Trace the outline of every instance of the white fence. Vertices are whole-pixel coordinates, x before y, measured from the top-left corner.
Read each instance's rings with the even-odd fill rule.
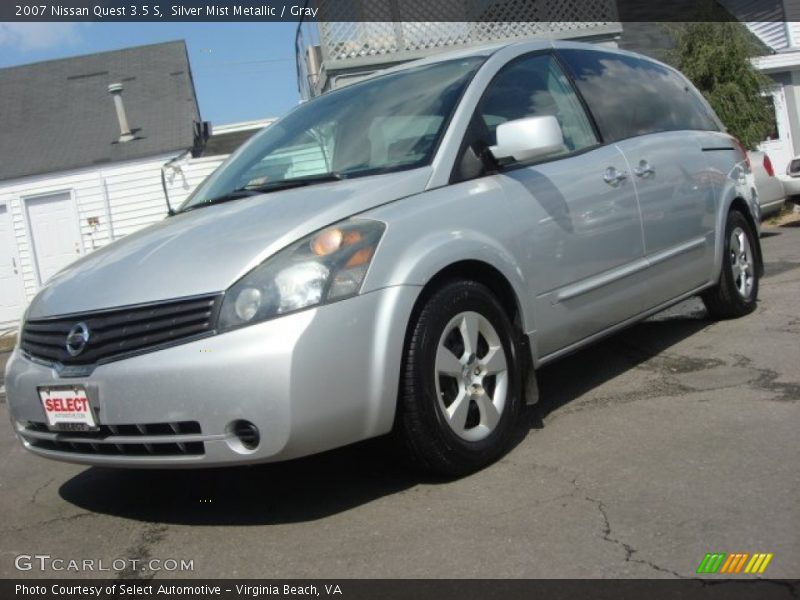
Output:
[[[315,0],[319,10],[316,22],[299,22],[296,38],[296,57],[299,90],[302,98],[315,96],[331,88],[333,78],[348,73],[406,61],[460,47],[532,38],[558,39],[604,37],[619,34],[622,30],[615,0],[437,0]],[[427,15],[425,21],[409,21],[421,14]]]

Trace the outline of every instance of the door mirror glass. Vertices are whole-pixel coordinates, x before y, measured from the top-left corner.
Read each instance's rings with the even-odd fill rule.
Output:
[[[510,159],[520,162],[528,161],[562,153],[565,149],[563,132],[556,117],[548,115],[518,119],[499,124],[496,130],[497,143],[489,149],[497,160]]]

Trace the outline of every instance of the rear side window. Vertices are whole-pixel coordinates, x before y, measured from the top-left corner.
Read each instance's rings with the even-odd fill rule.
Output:
[[[579,89],[594,115],[605,141],[610,142],[655,132],[685,130],[718,130],[716,123],[705,104],[690,84],[681,76],[665,66],[639,58],[607,52],[570,49],[557,51],[572,74]]]

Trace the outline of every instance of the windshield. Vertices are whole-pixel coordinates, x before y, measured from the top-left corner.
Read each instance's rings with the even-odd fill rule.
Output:
[[[270,190],[418,167],[430,164],[444,130],[468,82],[485,57],[470,57],[420,66],[388,74],[329,93],[302,105],[251,139],[214,172],[181,206],[181,210]]]

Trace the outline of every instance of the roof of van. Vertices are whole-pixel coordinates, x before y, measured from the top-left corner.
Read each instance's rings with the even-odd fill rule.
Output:
[[[658,60],[643,55],[613,47],[584,42],[557,40],[521,40],[478,46],[471,46],[467,48],[439,53],[420,59],[404,63],[374,72],[363,79],[369,79],[375,76],[398,71],[423,65],[476,56],[488,57],[506,48],[513,47],[524,47],[531,52],[553,48],[569,48],[601,50],[607,52],[637,57],[661,64]]]

